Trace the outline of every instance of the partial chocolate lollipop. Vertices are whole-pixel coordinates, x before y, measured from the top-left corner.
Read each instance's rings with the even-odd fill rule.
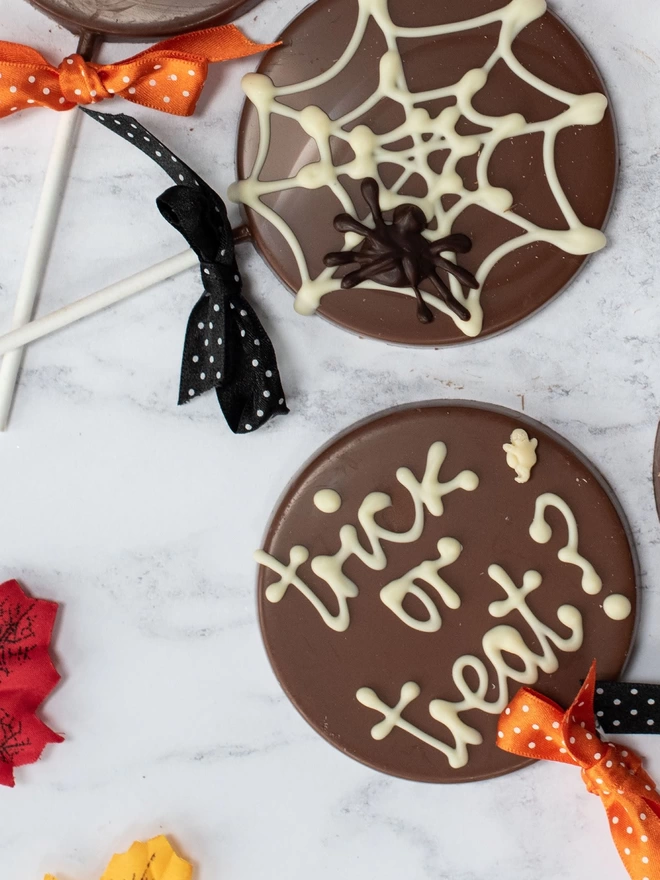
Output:
[[[383,772],[419,781],[452,783],[485,779],[515,770],[527,761],[497,748],[497,718],[523,683],[564,705],[570,704],[595,657],[601,679],[614,681],[625,667],[635,629],[636,563],[625,519],[606,482],[580,453],[549,429],[519,413],[469,402],[434,402],[394,410],[359,425],[334,440],[297,474],[281,498],[259,552],[258,600],[262,633],[273,668],[288,696],[310,724],[339,750]]]
[[[121,40],[160,38],[230,22],[256,5],[261,0],[157,0],[30,0],[33,5],[75,33],[90,32]]]
[[[659,518],[660,516],[660,426],[659,426],[656,438],[653,471],[653,477],[656,505]]]
[[[486,337],[509,328],[549,302],[577,274],[587,256],[605,245],[604,226],[613,196],[617,170],[617,148],[614,123],[601,78],[582,45],[541,0],[389,0],[375,5],[371,0],[319,0],[305,9],[282,34],[283,45],[267,53],[257,73],[243,79],[248,99],[240,122],[237,156],[238,182],[229,194],[244,205],[246,219],[257,248],[281,280],[296,294],[296,310],[304,314],[318,313],[348,330],[396,343],[435,346]],[[367,278],[362,270],[356,287],[345,281],[351,254],[364,270],[365,240],[337,216],[346,214],[372,228],[375,218],[361,191],[361,182],[372,177],[379,182],[379,204],[388,222],[408,204],[422,211],[429,226],[423,233],[432,244],[459,233],[472,241],[470,251],[440,253],[478,281],[474,288],[458,275],[441,278],[451,288],[452,299],[439,292],[432,276],[419,286],[434,319],[415,305],[415,284],[402,285],[400,275],[385,279],[379,263]]]

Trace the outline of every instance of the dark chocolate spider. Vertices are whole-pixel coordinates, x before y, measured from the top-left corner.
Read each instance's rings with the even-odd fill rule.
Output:
[[[438,271],[454,276],[466,288],[477,289],[480,285],[470,272],[442,256],[444,252],[459,254],[468,252],[472,245],[470,238],[463,234],[453,234],[433,242],[426,239],[422,234],[428,225],[423,211],[415,205],[403,204],[394,209],[392,223],[384,222],[379,202],[379,190],[377,182],[371,178],[365,178],[361,185],[362,194],[372,214],[375,228],[371,229],[344,212],[334,219],[334,226],[340,233],[353,232],[363,235],[363,240],[355,250],[328,253],[324,258],[324,264],[329,267],[342,266],[357,262],[358,267],[341,278],[341,288],[353,288],[363,281],[370,280],[391,287],[412,287],[417,300],[417,318],[424,324],[434,321],[433,313],[423,299],[419,286],[426,278],[431,282],[438,295],[461,320],[469,320],[470,314],[466,307],[456,299]]]

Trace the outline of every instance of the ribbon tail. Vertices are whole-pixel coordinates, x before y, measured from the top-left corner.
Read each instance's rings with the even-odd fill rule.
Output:
[[[215,389],[218,401],[229,428],[236,434],[249,433],[259,428],[275,415],[288,413],[273,346],[251,305],[239,293],[227,294],[219,288],[211,268],[209,268],[210,275],[201,274],[208,288],[192,310],[187,328],[182,362],[179,405],[187,403],[208,390]]]
[[[240,295],[230,302],[231,328],[228,328],[228,342],[227,359],[235,366],[216,389],[218,400],[229,427],[235,433],[249,433],[265,424],[272,416],[289,413],[285,399],[273,346],[256,314],[248,302]]]
[[[155,136],[130,115],[118,113],[112,114],[81,107],[82,112],[138,149],[165,171],[175,183],[184,183],[197,186],[210,190],[209,185]]]
[[[610,802],[605,808],[613,841],[622,862],[632,880],[660,880],[660,818],[658,814],[658,805],[641,797],[626,795]]]
[[[55,72],[55,70],[48,62],[43,55],[36,50],[26,45],[13,42],[0,40],[0,64],[5,63],[24,65],[37,65],[40,67],[44,67],[51,71]]]
[[[212,63],[245,57],[265,51],[280,45],[280,42],[265,44],[257,43],[251,40],[234,24],[228,24],[223,26],[216,27],[178,36],[159,43],[157,49],[162,50],[167,50],[190,55],[191,57],[202,56]]]
[[[30,105],[39,106],[44,105],[42,89],[45,83],[49,84],[48,77],[57,78],[57,72],[39,52],[25,45],[6,41],[0,41],[0,118],[8,117]],[[31,86],[25,84],[28,71],[32,76],[32,83],[39,76],[41,88],[33,90]],[[57,109],[70,109],[57,105]],[[30,104],[25,103],[30,99]]]
[[[614,734],[660,734],[660,685],[647,683],[612,681],[597,681],[595,702],[595,706],[598,723],[605,733]]]
[[[592,734],[596,734],[596,724],[594,712],[594,701],[596,681],[596,661],[594,660],[591,665],[589,672],[582,685],[575,699],[565,715],[565,721],[568,725],[569,719],[574,721],[572,722],[582,723]]]
[[[189,402],[199,395],[217,387],[226,377],[227,352],[228,346],[224,300],[221,296],[216,302],[206,291],[194,306],[189,318],[186,331],[182,361],[178,404],[181,405]]]

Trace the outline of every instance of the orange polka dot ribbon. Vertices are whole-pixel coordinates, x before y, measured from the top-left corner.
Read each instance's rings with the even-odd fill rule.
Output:
[[[126,60],[113,64],[101,65],[85,61],[78,53],[65,58],[56,69],[36,50],[20,44],[0,41],[0,118],[32,106],[41,106],[59,111],[68,110],[80,104],[93,104],[118,95],[132,102],[177,115],[188,116],[193,113],[207,76],[208,64],[253,55],[278,44],[258,44],[251,41],[233,24],[185,34],[162,42]]]
[[[565,712],[556,703],[527,688],[521,689],[500,717],[498,732],[498,744],[500,748],[523,757],[548,760],[579,766],[587,789],[600,797],[607,814],[613,839],[622,860],[632,880],[660,880],[660,797],[653,781],[643,769],[641,759],[632,750],[601,740],[597,732],[593,706],[596,681],[596,666],[595,661],[571,708]]]

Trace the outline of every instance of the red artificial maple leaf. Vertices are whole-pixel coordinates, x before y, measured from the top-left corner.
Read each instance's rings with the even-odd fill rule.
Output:
[[[0,585],[0,784],[14,786],[13,768],[37,761],[47,743],[64,741],[62,737],[51,730],[36,716],[36,710],[60,679],[49,655],[49,646],[57,609],[57,603],[28,597],[17,581],[13,580]]]

